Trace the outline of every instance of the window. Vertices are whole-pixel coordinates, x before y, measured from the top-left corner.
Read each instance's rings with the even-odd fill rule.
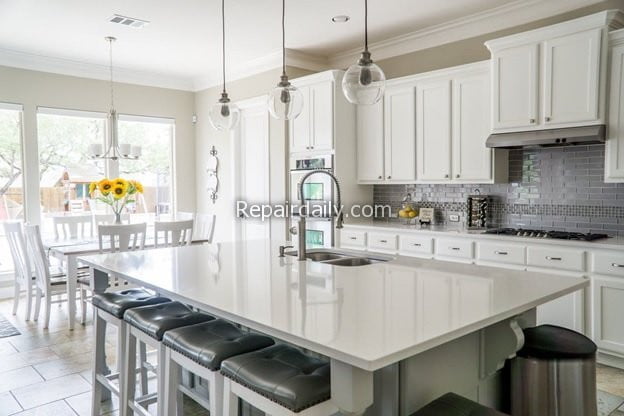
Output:
[[[22,108],[18,105],[0,103],[0,221],[15,220],[24,218],[22,146]],[[4,229],[0,226],[0,274],[12,272],[13,266],[11,255],[4,233]]]
[[[90,182],[100,180],[106,173],[106,165],[104,160],[93,160],[88,157],[88,146],[93,143],[105,143],[106,114],[89,112],[44,108],[39,107],[37,117],[37,127],[39,156],[41,221],[44,232],[52,233],[54,218],[63,215],[88,215],[91,208],[88,194],[85,190]]]
[[[140,181],[144,186],[144,193],[137,200],[135,211],[135,216],[146,215],[150,217],[171,214],[174,210],[173,172],[173,160],[174,120],[148,117],[121,115],[118,125],[119,131],[119,139],[121,143],[128,143],[142,147],[142,154],[139,160],[119,160],[119,172],[120,176]]]

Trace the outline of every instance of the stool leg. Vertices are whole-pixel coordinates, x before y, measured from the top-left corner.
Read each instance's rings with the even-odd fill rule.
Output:
[[[104,374],[106,370],[105,355],[105,342],[106,322],[100,317],[98,312],[96,311],[94,315],[94,331],[95,335],[94,358],[94,363],[92,371],[92,392],[91,415],[100,415],[102,396],[102,386],[97,379],[97,374]]]
[[[147,360],[146,344],[142,342],[139,342],[139,361],[140,359],[139,368],[140,373],[141,395],[148,395],[148,375],[147,370],[144,364]]]
[[[232,393],[231,389],[231,385],[232,381],[228,378],[224,378],[223,397],[223,416],[239,416],[239,411],[238,407],[239,403],[239,397]]]
[[[213,378],[209,382],[209,398],[210,408],[209,410],[211,415],[219,415],[223,414],[224,381],[223,375],[217,371],[213,373]]]
[[[166,349],[165,345],[159,343],[157,351],[158,360],[157,373],[157,392],[158,396],[157,405],[157,416],[166,416],[165,409],[165,400],[162,398],[166,396],[165,383]]]
[[[160,395],[165,399],[165,404],[164,408],[166,416],[183,416],[183,410],[182,403],[183,399],[182,394],[179,390],[179,385],[181,382],[181,367],[171,356],[171,350],[167,348],[165,353],[166,357],[165,362],[160,364],[165,366],[165,389],[164,394]]]
[[[136,373],[136,337],[132,334],[130,325],[126,325],[125,332],[126,332],[125,343],[125,348],[123,364],[123,372],[122,376],[125,377],[125,387],[121,394],[120,406],[121,416],[128,416],[133,415],[133,411],[129,404],[130,400],[134,401],[135,397]]]

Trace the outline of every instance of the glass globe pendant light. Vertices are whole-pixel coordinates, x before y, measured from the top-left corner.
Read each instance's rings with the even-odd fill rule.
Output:
[[[386,79],[384,74],[380,67],[374,64],[368,49],[368,0],[365,0],[365,46],[361,56],[357,63],[349,67],[344,76],[342,82],[342,86],[343,92],[348,101],[354,104],[365,105],[371,105],[377,103],[382,97],[384,92]]]
[[[289,82],[286,72],[285,57],[285,0],[282,0],[282,73],[280,80],[276,87],[269,93],[268,102],[269,112],[274,118],[282,120],[293,120],[301,113],[303,106],[303,96],[301,92]]]
[[[225,15],[224,6],[225,0],[222,0],[222,65],[223,87],[221,97],[216,104],[211,107],[209,113],[209,118],[210,122],[215,129],[221,131],[226,131],[235,127],[239,120],[240,114],[240,110],[235,104],[230,102],[230,99],[226,90],[225,59]]]

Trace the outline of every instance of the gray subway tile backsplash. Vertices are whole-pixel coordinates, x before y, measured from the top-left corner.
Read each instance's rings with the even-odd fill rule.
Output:
[[[604,145],[583,146],[539,149],[513,149],[509,155],[509,183],[502,184],[468,185],[455,184],[445,185],[374,185],[374,204],[390,204],[395,214],[407,192],[411,193],[415,206],[436,207],[436,222],[444,223],[449,213],[461,213],[461,220],[465,222],[466,198],[478,189],[483,194],[491,196],[491,211],[490,226],[501,227],[522,227],[584,232],[598,232],[613,235],[624,236],[624,184],[604,183]]]

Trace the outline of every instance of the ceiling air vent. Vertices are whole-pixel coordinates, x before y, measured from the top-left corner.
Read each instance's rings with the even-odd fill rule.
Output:
[[[116,14],[109,18],[109,22],[118,24],[129,27],[136,28],[142,28],[151,22],[145,20],[124,16]]]

